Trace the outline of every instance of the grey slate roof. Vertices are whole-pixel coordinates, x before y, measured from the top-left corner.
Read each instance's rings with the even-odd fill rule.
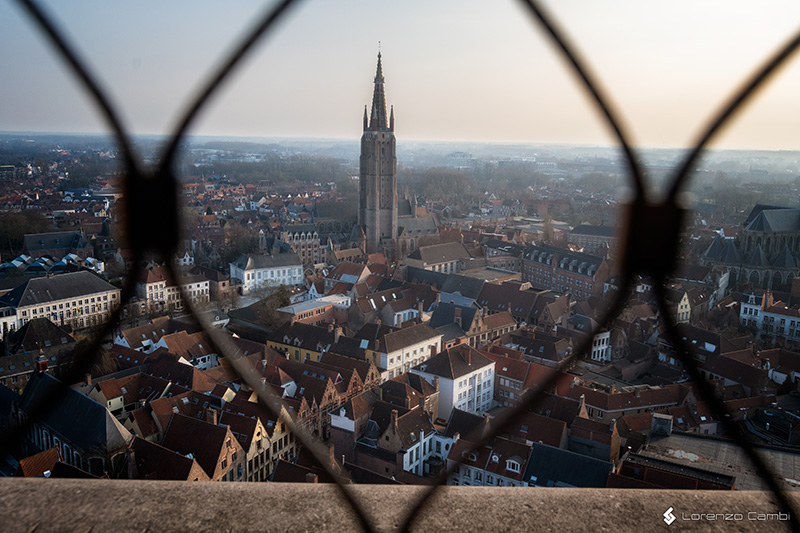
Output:
[[[474,308],[470,307],[459,306],[448,303],[441,302],[436,308],[430,319],[429,324],[432,328],[437,328],[455,323],[455,315],[456,309],[461,309],[461,328],[465,331],[469,330],[478,310]]]
[[[529,260],[545,264],[553,265],[560,268],[579,271],[590,275],[594,274],[603,261],[602,257],[576,252],[546,244],[532,244],[522,259]],[[554,263],[554,258],[558,258],[558,263]],[[569,268],[571,264],[573,268]]]
[[[432,217],[423,217],[419,218],[403,218],[398,221],[398,235],[404,230],[409,236],[414,237],[422,235],[433,235],[438,233],[436,222]]]
[[[387,354],[424,341],[438,337],[441,334],[426,324],[418,324],[388,333],[382,339],[381,344]]]
[[[725,240],[722,236],[718,235],[713,238],[711,245],[704,251],[704,256],[710,259],[720,259],[722,255],[725,244]]]
[[[436,264],[459,260],[464,260],[468,261],[471,257],[465,246],[459,242],[453,242],[441,244],[421,247],[409,254],[408,258],[421,260],[427,264]]]
[[[267,254],[244,254],[238,258],[234,264],[239,268],[246,270],[281,267],[286,266],[297,266],[302,267],[303,262],[295,252],[285,252],[283,253],[277,253],[273,255]]]
[[[64,232],[58,232],[31,234],[24,234],[23,248],[29,252],[34,252],[40,250],[48,250],[66,248],[71,248],[75,249],[85,247],[88,242],[85,236],[79,231],[68,231]]]
[[[746,225],[746,230],[755,231],[771,232],[794,231],[800,230],[800,209],[778,208],[764,208]]]
[[[484,286],[485,280],[458,275],[449,275],[445,280],[441,288],[441,292],[452,293],[457,293],[475,300],[478,297]]]
[[[440,289],[446,281],[451,277],[443,273],[427,270],[416,267],[409,266],[406,268],[405,281],[411,283],[425,283]]]
[[[784,245],[783,249],[780,251],[772,261],[772,266],[777,268],[796,269],[796,263],[787,245]]]
[[[762,249],[760,245],[757,244],[756,246],[748,258],[747,257],[746,264],[749,266],[769,266],[769,261],[765,253]]]
[[[0,298],[0,303],[14,307],[22,307],[33,305],[45,304],[54,301],[79,297],[118,289],[101,278],[88,271],[80,271],[49,277],[31,279],[19,286]]]
[[[132,434],[117,421],[105,407],[96,401],[65,385],[55,378],[46,373],[34,372],[20,399],[20,409],[27,413],[37,406],[40,400],[47,401],[46,409],[38,416],[41,422],[66,440],[82,450],[101,449],[107,452],[111,452],[127,446],[133,438]]]
[[[315,225],[311,224],[296,224],[292,225],[284,226],[283,230],[289,233],[295,234],[298,233],[313,233],[317,231]]]
[[[767,210],[773,210],[788,209],[784,207],[764,204],[756,204],[751,211],[748,216],[744,223],[745,227],[749,226],[749,225],[762,211]]]
[[[36,352],[40,349],[45,349],[53,346],[58,347],[62,347],[76,342],[74,338],[67,332],[46,318],[34,318],[29,321],[18,330],[9,334],[9,340],[10,350],[13,354],[19,351],[23,353]]]
[[[532,452],[524,474],[523,481],[533,485],[532,477],[536,476],[535,485],[540,486],[561,486],[605,488],[608,477],[613,467],[612,463],[540,443],[534,442],[532,446]]]
[[[358,216],[358,206],[357,202],[322,202],[316,201],[314,207],[313,214],[314,218],[326,218],[342,220],[355,220]]]
[[[476,350],[465,344],[461,344],[450,348],[434,356],[413,368],[418,371],[453,380],[495,363],[481,354]]]
[[[726,240],[721,256],[722,263],[732,264],[736,264],[741,263],[741,257],[737,248],[732,240]]]

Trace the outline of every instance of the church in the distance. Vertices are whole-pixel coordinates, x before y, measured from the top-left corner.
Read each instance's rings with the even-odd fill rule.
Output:
[[[397,170],[394,109],[387,115],[381,57],[379,52],[375,78],[371,112],[365,105],[361,143],[359,187],[358,230],[363,233],[358,236],[365,253],[383,252],[392,257],[403,257],[418,247],[422,237],[438,238],[438,228],[436,218],[417,206],[416,197],[410,197],[407,193],[401,200],[397,196]]]

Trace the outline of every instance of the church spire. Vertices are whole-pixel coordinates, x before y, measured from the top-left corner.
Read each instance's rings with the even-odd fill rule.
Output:
[[[369,128],[374,131],[387,129],[387,125],[386,107],[384,89],[384,78],[382,72],[381,54],[379,51],[376,75],[374,81],[374,89],[371,116]]]

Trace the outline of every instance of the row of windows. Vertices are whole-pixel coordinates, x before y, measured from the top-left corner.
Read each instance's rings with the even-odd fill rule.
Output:
[[[506,387],[518,390],[521,390],[522,386],[522,385],[519,381],[507,379],[508,378],[500,378],[499,383],[500,381],[500,385]]]
[[[302,268],[291,268],[289,269],[273,270],[252,272],[246,273],[246,280],[250,281],[258,279],[259,280],[270,278],[270,279],[279,278],[284,278],[287,276],[298,276],[302,274]]]

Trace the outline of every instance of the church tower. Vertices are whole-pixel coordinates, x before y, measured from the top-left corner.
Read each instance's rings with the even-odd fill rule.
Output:
[[[361,140],[359,187],[359,222],[364,228],[366,239],[366,253],[374,253],[386,250],[387,254],[393,254],[398,229],[397,214],[397,173],[393,107],[387,120],[381,57],[379,52],[376,72],[371,112],[368,114],[366,105],[363,120],[363,134]]]

